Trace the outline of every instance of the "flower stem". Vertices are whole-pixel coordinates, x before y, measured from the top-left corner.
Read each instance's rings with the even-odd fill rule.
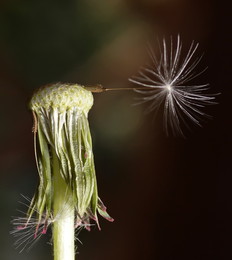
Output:
[[[54,198],[53,202],[54,212],[54,216],[55,220],[53,226],[53,238],[54,256],[54,260],[75,260],[75,246],[74,241],[75,237],[74,230],[74,206],[72,202],[70,202],[71,192],[67,185],[65,181],[62,177],[60,173],[60,168],[58,158],[53,148],[52,150],[53,164]]]

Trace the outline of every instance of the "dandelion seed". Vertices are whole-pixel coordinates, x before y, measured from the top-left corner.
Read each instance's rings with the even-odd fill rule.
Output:
[[[188,127],[186,119],[187,118],[198,126],[201,126],[201,120],[205,117],[210,117],[200,110],[207,105],[214,104],[215,95],[205,94],[205,92],[208,88],[209,84],[195,85],[187,85],[186,83],[193,79],[205,71],[205,69],[199,73],[195,73],[194,70],[200,61],[202,56],[195,59],[193,57],[196,52],[199,44],[192,42],[186,56],[182,58],[182,45],[179,34],[175,46],[171,37],[169,45],[169,51],[165,39],[163,39],[162,48],[159,44],[160,53],[159,60],[150,46],[149,48],[149,56],[151,57],[152,67],[143,68],[139,73],[140,75],[129,79],[129,81],[145,88],[144,90],[135,89],[135,91],[143,95],[138,104],[150,102],[147,112],[156,111],[162,107],[164,110],[164,127],[167,134],[171,131],[175,135],[184,135],[182,129],[182,122]]]

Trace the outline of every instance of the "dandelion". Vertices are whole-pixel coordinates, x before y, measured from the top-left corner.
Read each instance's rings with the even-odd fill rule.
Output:
[[[145,90],[137,90],[135,91],[143,95],[138,104],[150,102],[147,112],[156,111],[163,106],[164,114],[164,127],[167,134],[169,133],[170,128],[174,135],[183,135],[182,126],[181,122],[187,125],[185,117],[189,119],[198,126],[201,126],[201,121],[205,116],[208,117],[201,109],[207,105],[214,104],[216,103],[212,101],[215,99],[214,95],[205,94],[205,91],[208,90],[208,84],[196,85],[185,84],[193,79],[205,71],[205,70],[195,74],[194,70],[201,60],[202,56],[194,59],[194,55],[196,52],[199,44],[192,42],[186,56],[182,58],[182,45],[179,34],[175,46],[171,37],[169,47],[164,38],[161,47],[159,44],[160,54],[158,59],[151,47],[149,47],[149,56],[151,57],[152,67],[143,68],[139,73],[141,75],[128,79],[133,83],[146,88]]]
[[[28,210],[25,217],[18,217],[13,220],[14,229],[12,233],[16,238],[16,246],[21,248],[21,251],[28,246],[32,246],[42,235],[46,234],[48,228],[52,226],[54,255],[54,260],[73,260],[75,256],[75,230],[79,231],[84,228],[89,231],[94,221],[100,230],[98,214],[110,221],[114,221],[108,214],[104,205],[98,195],[91,136],[88,121],[88,113],[93,104],[93,97],[92,92],[97,93],[114,90],[128,90],[132,88],[123,88],[109,89],[99,86],[84,87],[76,84],[66,84],[56,83],[40,88],[33,96],[30,102],[30,108],[33,114],[34,122],[34,144],[36,163],[39,176],[39,183],[36,193],[28,205]],[[186,85],[186,83],[203,72],[195,74],[194,69],[202,58],[192,59],[199,45],[192,42],[185,58],[181,58],[182,46],[179,35],[175,47],[171,37],[169,53],[165,39],[161,48],[159,61],[150,47],[149,52],[153,64],[153,68],[144,68],[139,73],[140,75],[129,80],[140,87],[133,89],[144,95],[140,103],[151,102],[147,110],[152,111],[164,106],[164,125],[167,132],[171,129],[174,134],[183,134],[181,127],[181,122],[186,123],[184,115],[196,124],[201,125],[200,121],[206,114],[200,110],[206,105],[213,104],[214,95],[208,95],[203,92],[208,89],[208,84],[198,85]]]
[[[53,236],[54,260],[69,260],[74,259],[75,252],[74,247],[75,234],[74,229],[85,228],[90,231],[91,221],[92,219],[100,228],[97,213],[110,221],[114,220],[106,213],[106,208],[98,196],[91,137],[88,121],[88,113],[93,104],[93,97],[91,91],[83,87],[76,84],[64,84],[58,83],[40,88],[33,96],[30,103],[30,107],[33,113],[34,121],[34,142],[36,162],[39,175],[39,183],[37,191],[30,203],[26,218],[16,218],[13,223],[15,226],[13,233],[17,238],[16,244],[24,248],[30,241],[37,238],[46,233],[48,227],[52,225]]]

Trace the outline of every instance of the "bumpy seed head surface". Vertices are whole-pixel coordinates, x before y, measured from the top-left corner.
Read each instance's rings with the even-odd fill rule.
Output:
[[[93,104],[93,96],[91,92],[87,90],[82,86],[75,84],[66,84],[56,83],[58,84],[49,85],[42,87],[33,95],[29,105],[32,110],[35,111],[39,110],[40,108],[44,108],[45,110],[56,109],[61,113],[65,111],[69,110],[73,108],[76,108],[86,113],[89,111]]]

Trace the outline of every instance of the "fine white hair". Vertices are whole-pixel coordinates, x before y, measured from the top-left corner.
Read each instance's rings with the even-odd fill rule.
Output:
[[[187,85],[185,84],[205,71],[205,69],[199,73],[195,73],[194,70],[200,61],[202,56],[195,58],[193,57],[197,49],[199,44],[192,41],[185,57],[182,57],[182,45],[179,34],[174,45],[172,36],[169,43],[164,38],[161,45],[159,44],[160,55],[157,57],[153,49],[149,45],[148,52],[152,62],[152,67],[144,67],[139,71],[139,75],[129,79],[129,81],[145,88],[144,90],[136,89],[134,90],[144,96],[140,98],[139,104],[150,102],[146,112],[151,112],[163,107],[164,129],[168,135],[171,130],[174,135],[183,135],[182,125],[183,123],[187,125],[186,118],[190,119],[190,120],[201,127],[201,120],[207,115],[201,110],[205,105],[214,104],[215,95],[204,94],[210,84],[194,85]]]

